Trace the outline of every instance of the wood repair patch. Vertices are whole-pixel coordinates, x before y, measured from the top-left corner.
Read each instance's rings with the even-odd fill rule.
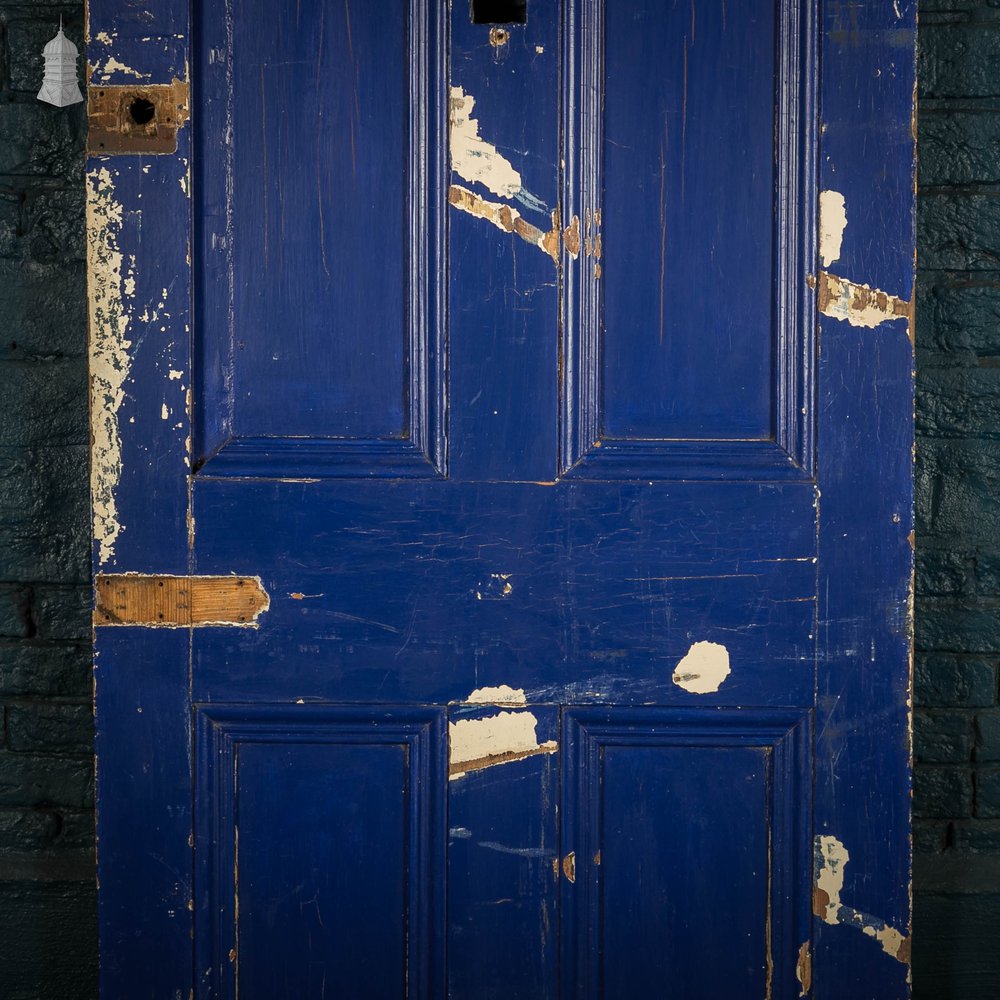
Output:
[[[133,625],[155,627],[184,627],[218,625],[244,627],[256,627],[259,616],[269,608],[270,599],[259,578],[228,576],[149,576],[137,574],[99,574],[95,581],[96,597],[94,615],[94,626]]]

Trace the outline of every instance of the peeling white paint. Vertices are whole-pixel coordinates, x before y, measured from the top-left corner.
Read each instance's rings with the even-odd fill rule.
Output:
[[[163,403],[161,407],[161,419],[165,421],[169,419],[170,413],[166,403]]]
[[[183,372],[179,370],[170,369],[168,374],[169,380],[180,380],[183,376]]]
[[[819,212],[820,225],[819,238],[819,251],[823,266],[828,267],[840,258],[844,234],[847,226],[846,201],[842,193],[831,190],[825,190],[820,193]]]
[[[868,285],[855,283],[827,272],[821,272],[818,291],[818,306],[821,313],[831,318],[846,322],[855,327],[873,329],[888,322],[905,318],[912,327],[912,303]]]
[[[462,178],[470,183],[480,183],[493,193],[501,197],[514,198],[522,188],[521,177],[513,166],[495,147],[479,136],[479,121],[471,116],[476,102],[473,96],[464,92],[463,88],[452,86],[450,94],[450,149],[452,168]]]
[[[123,207],[115,198],[113,176],[105,165],[89,170],[87,177],[87,249],[90,346],[91,434],[92,438],[91,481],[94,538],[97,544],[99,566],[105,566],[113,559],[115,544],[121,531],[115,494],[121,474],[121,444],[118,415],[125,396],[124,387],[131,361],[128,351],[133,344],[126,338],[131,317],[125,301],[134,294],[135,285],[132,275],[123,274],[124,258],[118,244],[123,222]]]
[[[692,644],[687,653],[676,666],[672,676],[673,683],[687,692],[694,694],[704,694],[716,692],[731,672],[729,653],[724,645],[707,641],[700,641]]]
[[[908,937],[882,920],[843,903],[841,899],[844,883],[845,872],[850,856],[844,844],[834,836],[822,835],[815,838],[814,914],[830,926],[842,925],[854,927],[878,942],[886,954],[906,964],[910,962],[910,941]]]
[[[141,72],[123,63],[113,56],[109,56],[103,63],[97,62],[91,64],[91,83],[110,83],[110,77],[116,72],[122,75],[133,77],[140,80],[150,80],[150,74]]]
[[[511,163],[495,147],[479,135],[479,120],[472,117],[476,99],[461,87],[452,86],[450,91],[449,114],[449,145],[452,169],[467,183],[480,183],[494,194],[504,198],[515,198],[535,211],[547,211],[544,203],[523,188],[521,176]]]
[[[493,687],[482,687],[472,691],[466,700],[468,704],[504,704],[524,706],[527,702],[525,690],[520,688],[516,689],[506,684]]]
[[[494,715],[478,719],[461,719],[449,724],[449,777],[453,780],[471,771],[498,765],[540,754],[557,752],[557,741],[539,742],[536,735],[538,720],[531,712],[504,711]]]

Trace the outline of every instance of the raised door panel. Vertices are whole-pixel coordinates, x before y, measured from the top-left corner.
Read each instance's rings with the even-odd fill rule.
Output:
[[[815,212],[813,176],[815,36],[807,6],[798,0],[759,0],[744,4],[671,2],[644,6],[605,0],[575,0],[567,5],[564,119],[567,204],[579,207],[564,300],[563,467],[578,475],[621,478],[808,479],[812,475],[814,321],[805,277],[811,269]]]
[[[439,148],[444,108],[439,12],[429,0],[391,0],[375,18],[360,7],[307,0],[292,7],[255,0],[236,0],[198,8],[201,95],[195,182],[200,270],[196,338],[196,466],[217,475],[276,475],[307,471],[326,475],[429,474],[442,463],[439,304],[441,298],[439,160],[431,151]]]
[[[564,712],[562,755],[564,814],[562,833],[562,980],[565,997],[611,1000],[655,996],[668,1000],[714,1000],[722,996],[792,998],[800,994],[799,948],[809,933],[809,715],[792,711],[779,712],[573,708]]]
[[[198,825],[196,946],[204,996],[254,998],[344,996],[377,999],[392,996],[437,998],[443,973],[444,712],[432,709],[370,710],[307,706],[241,706],[214,706],[197,712],[199,750],[195,800]]]

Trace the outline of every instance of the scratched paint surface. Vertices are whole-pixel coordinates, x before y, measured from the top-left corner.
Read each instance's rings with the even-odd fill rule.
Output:
[[[913,13],[910,3],[833,5],[794,1],[530,5],[527,25],[472,25],[467,5],[417,1],[196,5],[154,0],[147,17],[100,0],[91,4],[90,72],[97,83],[190,81],[193,104],[173,155],[97,157],[90,162],[92,314],[101,316],[95,358],[101,467],[95,560],[113,573],[258,577],[271,602],[255,628],[108,629],[97,639],[104,995],[287,996],[483,997],[654,996],[665,981],[694,996],[841,997],[874,983],[884,996],[904,996],[908,939],[905,877],[907,625],[912,190],[874,180],[910,176]],[[125,808],[124,787],[143,804],[142,822]],[[733,939],[719,948],[721,913]]]

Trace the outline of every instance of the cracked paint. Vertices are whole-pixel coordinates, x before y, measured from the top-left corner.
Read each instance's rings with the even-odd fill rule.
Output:
[[[98,166],[89,171],[87,177],[87,243],[91,417],[91,479],[93,534],[97,547],[98,566],[104,566],[113,560],[116,541],[123,528],[119,520],[115,493],[121,476],[122,448],[119,427],[119,411],[125,397],[124,384],[129,372],[131,340],[126,339],[131,316],[125,300],[134,293],[134,280],[123,272],[124,260],[119,244],[123,218],[123,207],[115,198],[113,176],[106,166]]]
[[[553,740],[540,743],[537,738],[538,719],[530,712],[505,711],[494,715],[478,719],[463,719],[449,723],[449,779],[453,780],[473,771],[504,764],[541,754],[555,753],[559,744]]]
[[[817,293],[819,311],[825,316],[846,322],[855,327],[873,329],[885,323],[901,319],[907,319],[912,335],[913,317],[913,304],[883,291],[861,284],[857,284],[826,272],[820,272]]]
[[[820,230],[819,235],[820,257],[824,267],[828,267],[840,258],[844,234],[847,226],[846,201],[842,193],[831,190],[821,191],[819,208]]]
[[[844,844],[835,837],[826,835],[815,838],[813,910],[815,915],[831,926],[841,925],[854,927],[878,942],[886,954],[905,964],[909,964],[911,939],[879,918],[842,904],[841,897],[845,872],[850,856]]]
[[[687,653],[679,662],[672,675],[672,680],[675,685],[692,694],[704,694],[717,692],[731,672],[729,654],[726,646],[713,642],[701,641],[693,643]]]

